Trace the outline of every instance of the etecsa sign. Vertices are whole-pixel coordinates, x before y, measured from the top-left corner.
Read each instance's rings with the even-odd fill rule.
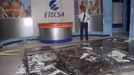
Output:
[[[58,17],[60,18],[65,17],[65,15],[64,11],[56,11],[59,10],[60,6],[61,5],[57,5],[60,4],[56,1],[58,0],[50,0],[49,4],[49,8],[52,10],[54,10],[49,12],[44,12],[44,17],[47,18],[52,18],[55,17],[53,18]]]
[[[32,0],[32,8],[31,6],[32,10],[32,15],[34,22],[39,23],[57,23],[70,22],[74,22],[74,1],[72,0]]]

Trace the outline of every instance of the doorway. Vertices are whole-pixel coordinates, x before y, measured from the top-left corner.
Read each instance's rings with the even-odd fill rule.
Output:
[[[131,0],[112,0],[113,2],[112,1],[113,5],[113,16],[112,29],[113,35],[116,34],[122,37],[123,36],[127,37],[128,39],[129,35],[130,23],[130,14]]]

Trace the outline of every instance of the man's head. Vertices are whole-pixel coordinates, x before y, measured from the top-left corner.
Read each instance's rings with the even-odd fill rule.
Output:
[[[85,6],[81,6],[81,12],[86,12],[86,7]]]
[[[83,10],[83,12],[86,12],[86,7],[84,7]]]

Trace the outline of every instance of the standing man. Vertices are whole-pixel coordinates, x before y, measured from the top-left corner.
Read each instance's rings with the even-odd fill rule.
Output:
[[[83,32],[85,32],[85,38],[87,42],[88,40],[88,24],[89,16],[88,12],[87,12],[85,7],[84,6],[81,8],[81,12],[79,16],[80,22],[80,40],[83,41]]]

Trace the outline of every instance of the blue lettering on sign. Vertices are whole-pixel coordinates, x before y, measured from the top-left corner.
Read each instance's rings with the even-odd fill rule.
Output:
[[[45,12],[44,17],[47,18],[60,17],[65,17],[65,16],[64,12]]]

